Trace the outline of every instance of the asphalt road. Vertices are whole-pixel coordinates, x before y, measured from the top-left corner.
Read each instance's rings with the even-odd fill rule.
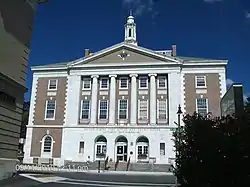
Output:
[[[113,174],[107,173],[109,174],[101,173],[102,174],[94,173],[60,173],[55,176],[63,177],[65,180],[55,181],[49,181],[45,183],[40,182],[21,176],[17,176],[17,177],[1,181],[0,182],[0,187],[78,187],[86,186],[91,187],[110,187],[114,186],[123,187],[129,187],[127,186],[134,187],[162,187],[173,186],[175,183],[175,177],[170,175],[168,176],[144,175],[139,175]],[[51,174],[52,177],[56,174]]]

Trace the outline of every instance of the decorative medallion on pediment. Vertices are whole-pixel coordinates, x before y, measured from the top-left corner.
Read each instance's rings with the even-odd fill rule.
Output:
[[[131,55],[129,54],[125,51],[123,51],[118,55],[121,59],[122,57],[122,60],[124,60]]]

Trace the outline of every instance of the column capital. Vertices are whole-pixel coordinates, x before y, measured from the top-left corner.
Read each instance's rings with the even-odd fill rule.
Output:
[[[151,76],[149,77],[153,76],[157,76],[157,74],[148,74],[148,76]]]
[[[111,77],[115,77],[116,79],[117,75],[113,74],[108,76]]]
[[[137,77],[139,75],[137,74],[131,74],[128,76],[133,77]]]
[[[99,78],[99,75],[92,75],[91,78]]]

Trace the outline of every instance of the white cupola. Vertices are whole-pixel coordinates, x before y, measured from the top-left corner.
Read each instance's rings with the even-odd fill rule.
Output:
[[[132,17],[132,12],[130,12],[130,16],[127,19],[127,23],[125,25],[125,42],[130,44],[137,45],[136,36],[136,25],[135,23],[133,15]]]

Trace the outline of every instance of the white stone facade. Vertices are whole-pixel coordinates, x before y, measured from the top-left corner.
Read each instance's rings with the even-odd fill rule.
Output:
[[[177,111],[179,104],[185,114],[185,74],[204,74],[215,73],[220,75],[220,95],[223,96],[226,91],[225,70],[226,61],[210,61],[202,60],[185,62],[180,59],[156,53],[150,50],[139,47],[136,41],[127,40],[134,44],[121,43],[70,63],[63,67],[34,67],[33,85],[31,97],[31,101],[30,114],[26,140],[24,162],[27,163],[33,163],[33,157],[31,157],[31,150],[32,134],[33,128],[62,128],[62,135],[61,154],[60,158],[54,158],[54,165],[62,165],[67,161],[80,162],[93,161],[106,158],[107,156],[113,161],[119,160],[124,161],[139,162],[149,162],[154,159],[156,164],[168,164],[174,159],[175,155],[173,138],[172,134],[177,122]],[[48,125],[34,124],[34,112],[36,103],[36,99],[37,82],[39,78],[47,78],[67,77],[66,101],[64,115],[65,119],[63,124]],[[119,108],[118,101],[120,96],[117,91],[118,87],[116,83],[120,76],[127,76],[130,83],[130,89],[123,91],[124,97],[131,96],[128,100],[129,110],[126,110],[127,114],[126,122],[122,123],[117,117]],[[147,123],[142,125],[138,123],[138,99],[140,95],[138,88],[139,83],[138,78],[142,75],[148,77],[148,87],[144,95],[148,97],[147,114]],[[108,89],[104,92],[109,94],[108,103],[107,123],[103,124],[98,124],[99,109],[98,105],[100,98],[98,99],[100,80],[102,76],[108,77]],[[91,78],[91,89],[86,92],[90,97],[90,107],[89,123],[83,125],[80,122],[81,111],[82,81],[83,76]],[[117,57],[117,62],[105,61],[102,63],[93,62],[97,57],[115,53],[119,49],[126,51],[135,51],[135,55],[130,57],[139,61],[127,61],[123,58]],[[159,121],[157,98],[162,95],[167,96],[167,105],[166,109],[167,117],[167,122],[160,124]],[[159,91],[157,87],[160,75],[167,75],[167,88]],[[144,57],[139,57],[135,56],[143,53]],[[125,28],[126,36],[130,33]],[[151,56],[144,61],[140,59],[144,59]]]

